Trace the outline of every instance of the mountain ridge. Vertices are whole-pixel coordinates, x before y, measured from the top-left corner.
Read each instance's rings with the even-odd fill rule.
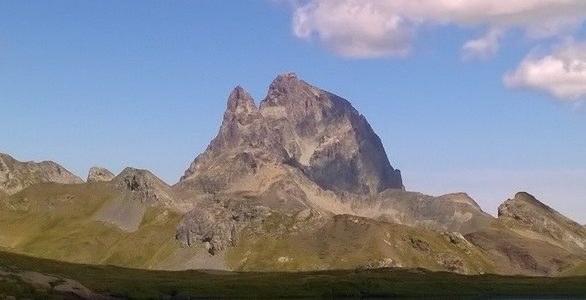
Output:
[[[8,154],[0,153],[0,191],[9,194],[14,194],[33,184],[51,182],[69,184],[79,184],[84,182],[83,180],[58,164],[52,161],[44,161],[37,163],[32,161],[26,162],[19,162]]]
[[[393,167],[379,138],[365,119],[347,100],[311,85],[291,73],[278,75],[270,85],[265,98],[257,106],[249,93],[239,85],[228,96],[225,113],[218,133],[205,150],[195,158],[177,184],[169,185],[149,171],[129,167],[116,175],[103,168],[89,169],[87,183],[55,163],[30,164],[0,159],[0,178],[18,178],[13,189],[0,189],[0,247],[36,256],[92,264],[110,264],[138,268],[173,270],[184,269],[211,269],[241,271],[301,271],[366,268],[422,268],[466,274],[496,273],[514,275],[555,276],[582,269],[586,256],[586,229],[565,217],[527,193],[519,193],[502,204],[497,218],[488,214],[466,193],[453,193],[435,197],[406,190],[399,170]]]

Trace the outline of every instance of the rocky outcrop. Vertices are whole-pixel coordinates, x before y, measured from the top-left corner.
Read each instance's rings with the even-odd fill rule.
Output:
[[[175,194],[169,185],[168,185],[149,171],[127,167],[110,181],[104,182],[101,184],[89,184],[86,186],[91,187],[115,190],[114,195],[100,207],[92,217],[95,220],[117,226],[119,229],[129,233],[139,230],[149,210],[154,209],[160,213],[159,217],[164,217],[168,211],[181,214],[190,210],[191,206]],[[172,234],[168,237],[172,238]]]
[[[210,203],[204,207],[197,207],[186,214],[177,230],[176,239],[186,246],[202,244],[210,254],[214,255],[230,246],[235,246],[237,242],[238,231],[245,226],[250,226],[250,223],[261,220],[270,214],[270,210],[265,207],[256,205],[245,200],[237,201],[215,197]]]
[[[88,174],[87,181],[88,183],[95,182],[108,182],[112,180],[115,176],[113,173],[106,169],[101,167],[91,167]]]
[[[525,192],[521,192],[516,194],[514,198],[506,201],[498,207],[498,218],[500,222],[509,228],[520,234],[531,238],[544,240],[564,248],[573,247],[586,250],[586,229],[579,224],[562,215],[548,206],[538,200],[533,196]]]
[[[14,194],[32,185],[40,183],[78,184],[83,183],[82,179],[76,176],[55,162],[49,161],[44,161],[39,163],[33,162],[20,162],[8,155],[0,153],[0,191],[9,194]]]
[[[357,112],[347,100],[325,91],[318,89],[297,78],[296,74],[285,74],[277,77],[270,86],[267,97],[263,100],[258,108],[249,94],[238,86],[229,96],[227,108],[220,131],[203,154],[197,157],[185,173],[178,185],[181,188],[190,187],[212,193],[227,189],[230,183],[236,178],[254,173],[267,164],[286,164],[300,170],[310,179],[324,189],[340,193],[375,194],[388,188],[402,189],[403,185],[400,173],[391,166],[379,137],[374,132],[364,117]]]
[[[176,203],[170,186],[150,172],[146,170],[137,169],[129,167],[125,169],[111,181],[120,190],[126,193],[138,201],[149,206],[167,206],[171,207],[177,204]]]

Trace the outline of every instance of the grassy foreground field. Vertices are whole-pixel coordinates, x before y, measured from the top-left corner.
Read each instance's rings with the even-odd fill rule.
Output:
[[[0,252],[0,269],[9,270],[32,271],[53,276],[64,280],[71,279],[77,281],[97,294],[119,298],[141,299],[146,298],[169,298],[173,299],[238,297],[243,298],[274,298],[279,297],[300,298],[363,297],[435,297],[468,298],[549,297],[582,298],[586,297],[586,277],[533,278],[527,277],[507,277],[490,275],[472,276],[464,276],[448,273],[436,273],[419,270],[396,270],[386,269],[355,271],[336,271],[293,273],[232,273],[189,271],[174,272],[150,271],[104,266],[94,266],[65,263]],[[75,297],[75,295],[48,289],[44,291],[34,288],[28,283],[16,278],[9,281],[5,278],[0,280],[0,298],[7,296],[24,297],[44,299],[51,298]]]

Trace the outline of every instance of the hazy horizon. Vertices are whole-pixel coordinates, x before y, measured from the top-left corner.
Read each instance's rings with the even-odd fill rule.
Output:
[[[7,1],[0,3],[0,101],[2,108],[0,150],[20,160],[54,160],[85,179],[90,166],[103,166],[118,174],[126,166],[147,169],[171,184],[176,182],[194,158],[205,149],[218,130],[230,91],[240,84],[259,102],[264,98],[269,84],[278,73],[294,72],[311,84],[346,98],[365,116],[380,137],[393,167],[401,169],[406,189],[435,195],[453,192],[467,192],[488,212],[494,215],[499,204],[519,191],[526,191],[577,222],[586,223],[586,138],[586,111],[583,104],[586,94],[586,2],[568,1],[562,9],[554,9],[557,2],[526,1],[524,5],[502,4],[491,18],[480,12],[493,9],[490,1],[478,0],[459,6],[428,2],[425,10],[407,1],[382,2],[364,1],[364,7],[353,1],[257,1],[220,3],[216,1],[178,2],[171,5],[161,2],[86,2],[64,1],[43,2]]]

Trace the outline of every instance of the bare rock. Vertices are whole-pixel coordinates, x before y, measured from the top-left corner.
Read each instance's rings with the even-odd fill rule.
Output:
[[[268,96],[260,103],[260,110],[269,127],[280,133],[283,145],[294,162],[303,169],[307,176],[323,188],[331,191],[364,194],[374,194],[389,188],[402,189],[403,185],[400,172],[392,167],[381,142],[364,117],[358,113],[348,101],[338,96],[312,86],[291,73],[278,76],[269,87]]]
[[[180,226],[177,231],[176,238],[186,246],[191,246],[200,243],[206,246],[209,253],[213,255],[229,246],[235,246],[237,237],[236,234],[236,225],[234,221],[229,218],[211,213],[205,210],[196,209],[186,214]]]
[[[83,183],[83,180],[56,163],[51,161],[44,161],[39,163],[33,162],[20,162],[8,155],[0,153],[0,191],[10,195],[18,192],[32,185],[40,183],[78,184]]]
[[[260,220],[270,214],[267,208],[244,201],[233,201],[225,199],[216,198],[210,203],[204,207],[197,207],[185,215],[178,228],[176,234],[176,239],[185,246],[204,245],[210,254],[214,255],[228,247],[236,245],[239,230],[252,222]]]
[[[244,176],[253,174],[267,162],[282,162],[287,155],[283,147],[278,144],[274,134],[266,126],[251,96],[241,87],[236,87],[229,96],[227,107],[219,133],[212,141],[204,153],[200,154],[186,171],[178,185],[179,189],[194,189],[209,193],[215,193],[226,189],[231,182]]]
[[[93,167],[91,168],[90,168],[87,180],[88,183],[93,182],[107,182],[112,180],[115,176],[113,173],[106,169],[101,167]]]
[[[581,225],[564,216],[538,200],[533,196],[525,192],[521,192],[516,194],[514,198],[506,201],[498,207],[498,218],[501,223],[520,234],[528,237],[541,239],[565,248],[570,247],[576,247],[586,251],[586,229]]]
[[[284,74],[277,77],[269,87],[268,95],[257,108],[251,96],[242,87],[236,87],[229,97],[227,108],[219,133],[204,152],[198,156],[187,170],[178,185],[181,188],[191,187],[213,193],[225,190],[234,179],[253,174],[267,164],[286,164],[301,170],[305,175],[324,189],[342,193],[374,194],[389,188],[402,189],[403,185],[400,172],[392,167],[381,142],[364,117],[357,112],[347,100],[312,86],[298,78],[293,74]]]
[[[134,198],[146,205],[151,206],[156,206],[160,205],[165,206],[174,206],[176,203],[170,186],[150,172],[146,170],[136,169],[128,167],[124,169],[121,173],[112,180],[117,188],[129,194]]]

